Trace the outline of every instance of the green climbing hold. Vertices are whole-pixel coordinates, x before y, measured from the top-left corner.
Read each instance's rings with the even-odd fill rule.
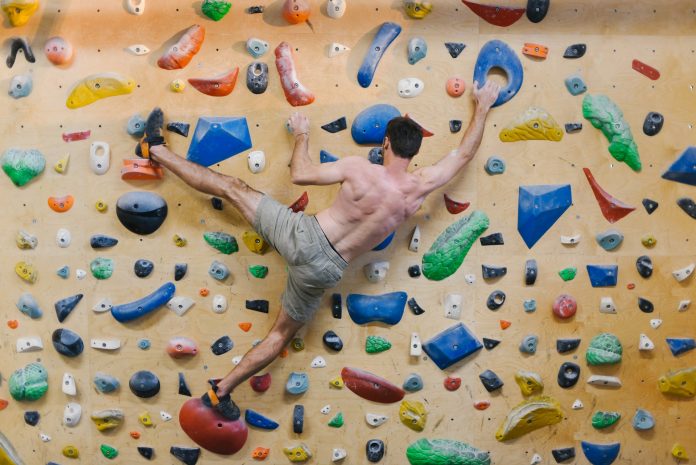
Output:
[[[41,173],[45,167],[45,156],[39,151],[34,149],[22,150],[23,149],[10,148],[5,151],[0,161],[3,170],[16,186],[22,186],[26,184]]]
[[[592,426],[596,429],[603,429],[613,425],[618,421],[621,417],[620,413],[616,412],[611,412],[597,411],[592,418]]]
[[[604,365],[615,364],[621,362],[622,356],[622,346],[619,340],[615,335],[608,333],[601,333],[592,339],[586,353],[586,360],[589,365]]]
[[[342,412],[339,412],[329,421],[328,426],[336,428],[339,428],[344,425],[344,421]]]
[[[445,279],[457,271],[471,247],[479,237],[489,226],[489,219],[483,211],[474,211],[467,217],[461,219],[447,227],[439,236],[428,251],[423,257],[422,266],[423,275],[428,279],[437,281]]]
[[[482,451],[465,443],[459,441],[447,439],[437,439],[431,440],[422,438],[408,446],[406,453],[408,459],[411,465],[490,465],[490,461],[489,452]]]
[[[570,281],[574,279],[577,273],[577,268],[575,267],[568,267],[558,272],[559,275],[563,281]]]
[[[228,255],[238,251],[239,249],[236,239],[230,234],[222,232],[204,232],[204,240],[211,246],[222,253]]]
[[[118,455],[118,450],[110,445],[103,444],[99,447],[103,455],[108,459],[113,459],[117,457]]]
[[[109,258],[97,257],[90,264],[90,269],[92,274],[96,279],[103,280],[107,279],[111,277],[114,269],[113,260]]]
[[[11,376],[9,380],[9,390],[11,395],[15,400],[20,401],[24,400],[33,401],[40,399],[48,390],[48,379],[46,367],[39,363],[29,363],[28,365],[15,371]]]
[[[223,0],[204,0],[201,8],[204,15],[215,21],[218,21],[224,17],[229,11],[232,5],[231,2]]]
[[[268,273],[269,270],[267,266],[259,265],[251,265],[253,266],[249,266],[248,270],[251,275],[257,278],[262,279],[266,277]]]
[[[622,112],[614,102],[604,95],[593,95],[587,94],[583,100],[583,116],[590,121],[595,128],[600,129],[609,141],[609,151],[614,158],[621,162],[625,162],[629,167],[635,171],[640,171],[642,166],[637,147],[629,126],[625,120]]]
[[[391,343],[386,339],[380,336],[369,335],[366,339],[365,349],[367,353],[378,353],[383,352],[391,348]]]

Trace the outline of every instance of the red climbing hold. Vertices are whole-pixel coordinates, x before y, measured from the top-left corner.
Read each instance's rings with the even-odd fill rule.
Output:
[[[405,118],[409,119],[415,123],[420,127],[422,133],[422,137],[431,137],[435,134],[425,128],[411,117],[410,117],[408,113],[405,113]]]
[[[308,197],[308,193],[305,191],[293,204],[288,207],[294,212],[303,212],[307,206],[308,204],[309,199]]]
[[[660,72],[656,69],[636,59],[632,60],[632,68],[636,71],[644,75],[652,80],[657,80],[660,76]]]
[[[215,97],[221,97],[229,95],[234,89],[240,68],[236,67],[231,71],[229,72],[214,78],[202,79],[204,78],[189,78],[188,81],[195,89],[207,95]]]
[[[225,455],[230,455],[235,453],[243,447],[247,439],[248,433],[247,427],[243,420],[230,421],[215,410],[208,407],[198,398],[193,398],[184,403],[179,413],[179,421],[182,428],[189,437],[200,446],[214,453]]]
[[[8,401],[4,399],[0,399],[0,411],[4,410],[9,404],[9,402]]]
[[[342,369],[341,376],[346,387],[347,387],[356,394],[368,400],[381,403],[393,403],[402,400],[405,394],[404,390],[388,381],[371,373],[358,369],[346,367]]]
[[[636,289],[635,288],[635,284],[633,283],[628,283],[627,285],[627,289],[630,290]]]
[[[315,95],[300,82],[297,76],[297,70],[293,58],[293,54],[289,44],[286,42],[281,42],[275,50],[276,61],[275,61],[285,95],[288,102],[293,106],[301,106],[311,104],[315,99]]]
[[[524,15],[526,11],[526,8],[514,8],[488,5],[484,5],[466,0],[461,1],[476,14],[487,22],[496,26],[505,27],[512,25]]]
[[[453,214],[457,214],[462,212],[466,210],[470,206],[470,202],[463,202],[465,203],[458,202],[452,199],[446,194],[444,194],[444,199],[446,207],[449,213]]]
[[[449,391],[455,391],[459,389],[461,385],[461,378],[459,377],[447,377],[444,381],[444,387]]]
[[[484,400],[482,401],[476,401],[474,404],[474,408],[481,411],[486,410],[489,406],[490,408],[490,401]]]
[[[577,308],[577,304],[575,300],[572,296],[566,294],[562,294],[557,297],[552,306],[553,312],[558,318],[565,319],[569,318],[575,315]]]
[[[271,373],[267,373],[259,376],[252,376],[249,381],[252,389],[256,392],[261,393],[266,391],[270,388],[271,382]]]
[[[81,131],[69,133],[62,133],[62,137],[65,142],[80,141],[89,138],[91,134],[91,130],[87,130],[85,131]]]
[[[632,212],[636,208],[630,206],[615,198],[601,188],[588,168],[582,168],[592,189],[604,217],[612,224]]]

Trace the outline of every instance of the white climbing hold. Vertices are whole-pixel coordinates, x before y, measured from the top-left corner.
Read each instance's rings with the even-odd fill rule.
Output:
[[[373,283],[377,283],[385,279],[390,266],[389,261],[377,261],[369,263],[363,267],[364,273],[369,282]]]
[[[408,249],[413,252],[418,252],[420,243],[421,237],[420,229],[418,225],[416,225],[412,234],[411,240]]]
[[[108,298],[103,298],[97,302],[92,308],[93,311],[97,313],[102,313],[110,311],[113,305],[110,299]]]
[[[32,336],[27,337],[21,337],[17,339],[16,344],[16,349],[17,353],[30,352],[41,351],[44,347],[42,341],[40,337]]]
[[[601,313],[614,314],[618,313],[617,312],[613,299],[610,297],[602,297],[600,303],[600,309],[599,309]]]
[[[645,334],[640,333],[639,344],[639,350],[644,351],[649,351],[653,350],[655,346],[652,340]]]
[[[328,0],[327,7],[327,12],[328,16],[334,19],[338,19],[342,17],[345,13],[346,7],[346,0]]]
[[[588,384],[597,386],[616,387],[621,387],[622,384],[619,378],[614,376],[595,375],[591,375],[587,381]]]
[[[581,238],[581,237],[580,233],[576,235],[568,236],[561,235],[560,239],[562,244],[567,245],[575,245],[579,243]]]
[[[165,411],[160,411],[160,416],[163,421],[169,421],[172,419],[172,415]]]
[[[368,424],[368,425],[376,427],[381,425],[385,423],[387,421],[388,417],[385,415],[381,415],[369,413],[368,414],[367,412],[365,417]]]
[[[256,150],[249,153],[247,157],[248,167],[251,172],[255,174],[259,173],[264,170],[266,164],[266,160],[265,153],[260,150]]]
[[[576,399],[573,403],[571,408],[574,410],[579,410],[584,408],[584,404],[583,403],[580,399]]]
[[[412,98],[417,96],[421,94],[424,89],[424,82],[417,78],[406,78],[399,80],[397,86],[397,90],[400,97],[405,98]]]
[[[67,404],[64,410],[63,420],[63,424],[69,427],[75,427],[79,422],[81,417],[82,411],[80,404],[71,402]]]
[[[145,0],[126,0],[126,7],[130,14],[141,15],[144,13],[145,4]]]
[[[650,326],[654,329],[656,329],[660,327],[662,323],[662,320],[660,319],[651,319],[650,322]]]
[[[466,274],[465,276],[465,280],[467,283],[468,284],[474,284],[476,280],[476,276],[473,274]]]
[[[329,414],[331,410],[331,406],[328,404],[321,408],[320,413],[324,414],[322,415],[327,415]]]
[[[672,272],[673,277],[679,282],[681,282],[688,278],[693,272],[696,265],[693,263],[683,268],[676,270]]]
[[[351,50],[350,48],[344,45],[339,43],[334,42],[330,44],[329,44],[327,53],[329,57],[333,58],[341,54]]]
[[[213,297],[212,304],[212,309],[214,313],[219,314],[223,313],[227,310],[228,306],[227,300],[225,296],[217,294]]]
[[[530,464],[531,465],[538,465],[542,463],[542,457],[538,454],[534,454],[531,459]]]
[[[175,312],[179,316],[183,316],[195,303],[191,298],[184,296],[175,296],[167,302],[167,307],[171,310]]]
[[[40,433],[39,436],[42,442],[49,442],[51,439],[52,438],[48,435],[44,433]]]
[[[414,333],[411,334],[410,355],[413,356],[420,356],[422,353],[422,346],[420,338],[418,334],[414,332]]]
[[[342,460],[347,456],[347,452],[345,449],[339,448],[334,448],[332,452],[332,461],[335,462]]]
[[[235,366],[239,364],[243,358],[242,354],[237,356],[233,357],[232,362]]]
[[[142,44],[135,44],[130,46],[129,47],[128,45],[127,50],[135,55],[141,56],[150,53],[150,49],[146,46]]]
[[[689,300],[681,300],[678,306],[678,311],[682,312],[687,310],[690,305],[691,301]]]
[[[462,298],[462,294],[456,294],[452,293],[446,295],[445,299],[444,312],[446,318],[452,319],[459,320],[461,316]]]
[[[56,234],[56,242],[59,247],[63,248],[67,248],[71,243],[71,239],[72,239],[70,231],[64,228],[60,228]]]
[[[106,350],[118,350],[121,346],[121,341],[117,339],[106,339],[92,338],[90,342],[90,346],[95,349]]]
[[[81,269],[77,268],[79,269],[76,269],[76,277],[78,280],[82,280],[83,279],[87,276],[87,272],[85,270]]]
[[[108,143],[99,141],[94,141],[90,147],[90,166],[93,172],[98,175],[102,175],[106,173],[110,166],[110,147]]]
[[[77,396],[77,390],[75,380],[73,375],[67,372],[63,374],[62,385],[62,392],[67,395],[72,396]]]
[[[326,367],[326,363],[325,359],[321,356],[317,356],[312,360],[311,365],[312,368],[322,368]]]

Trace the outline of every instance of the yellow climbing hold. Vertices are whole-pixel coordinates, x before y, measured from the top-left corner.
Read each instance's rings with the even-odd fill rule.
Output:
[[[37,272],[34,266],[23,261],[21,261],[16,264],[15,269],[16,274],[22,279],[27,282],[31,283],[35,283],[37,279]]]
[[[427,412],[423,403],[416,401],[409,401],[403,400],[399,410],[399,416],[403,424],[415,431],[420,432],[424,430],[425,425],[427,418]]]
[[[431,13],[433,7],[431,3],[427,2],[406,0],[404,3],[405,10],[408,16],[415,19],[422,19],[430,13]]]
[[[260,236],[256,232],[252,231],[244,231],[242,238],[244,243],[250,251],[259,254],[264,254],[268,247],[268,243]]]
[[[139,414],[138,418],[141,424],[148,427],[153,425],[153,424],[150,413],[146,411]]]
[[[173,80],[170,84],[170,90],[174,92],[180,93],[184,91],[186,86],[185,82],[181,79],[175,79],[177,80]]]
[[[63,174],[66,172],[70,156],[70,154],[66,154],[63,158],[59,159],[58,161],[54,166],[54,170],[59,173]]]
[[[136,84],[134,80],[123,76],[117,73],[102,73],[89,76],[78,83],[71,92],[66,102],[66,106],[71,109],[74,109],[86,106],[96,101],[104,98],[127,94],[131,93]]]
[[[563,416],[559,402],[548,396],[538,396],[527,400],[512,409],[496,433],[496,440],[501,441],[513,439],[545,426],[556,424],[562,420]]]
[[[642,237],[641,240],[642,245],[648,248],[650,248],[655,246],[657,242],[656,238],[651,234],[649,234]]]
[[[97,412],[94,412],[91,416],[91,420],[95,423],[96,427],[99,431],[104,431],[118,427],[123,421],[124,417],[122,411],[115,409],[108,409]]]
[[[95,206],[96,210],[100,212],[104,212],[106,211],[108,207],[107,203],[101,200],[98,200],[95,204]]]
[[[560,141],[563,137],[563,131],[556,121],[544,110],[538,107],[530,107],[525,113],[517,117],[506,127],[501,130],[499,137],[502,142],[511,142],[525,140],[539,140]]]
[[[694,397],[696,394],[696,367],[690,367],[678,371],[670,372],[659,378],[658,382],[659,390],[664,393],[670,394],[683,397]]]
[[[329,381],[330,386],[337,389],[343,389],[344,385],[344,382],[341,376],[337,376]]]
[[[0,4],[3,10],[7,15],[12,26],[17,27],[25,25],[29,20],[32,15],[36,12],[39,6],[39,0],[3,0]]]
[[[312,455],[310,450],[306,444],[303,443],[292,448],[284,448],[283,451],[288,458],[292,462],[303,462],[308,460]]]
[[[515,375],[515,380],[519,386],[523,395],[528,396],[536,393],[540,393],[543,389],[544,385],[542,380],[539,374],[529,371],[519,370]]]
[[[675,443],[672,448],[671,453],[675,458],[684,460],[688,460],[688,455],[685,450],[684,446],[678,443]]]
[[[17,247],[20,249],[34,249],[38,244],[37,238],[22,230],[20,230],[17,234],[15,239]]]
[[[79,450],[74,446],[70,445],[63,447],[62,452],[65,457],[72,458],[74,459],[79,457]]]
[[[176,233],[173,237],[173,240],[176,246],[179,247],[183,247],[187,245],[187,239],[177,234]]]

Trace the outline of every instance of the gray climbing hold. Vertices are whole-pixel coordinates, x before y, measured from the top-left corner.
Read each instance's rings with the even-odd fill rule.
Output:
[[[566,78],[564,82],[567,89],[571,95],[576,96],[581,94],[587,91],[587,87],[581,76],[577,73]]]
[[[465,48],[467,46],[463,43],[460,43],[446,42],[445,45],[448,51],[452,58],[457,58]]]
[[[228,267],[224,263],[214,260],[211,264],[208,271],[209,275],[215,279],[219,281],[224,281],[229,276],[230,272]]]
[[[369,151],[368,156],[368,161],[373,164],[383,165],[384,161],[383,152],[381,147],[374,147]]]
[[[148,350],[151,346],[151,342],[149,339],[145,338],[140,338],[137,342],[139,349],[144,350]]]
[[[487,304],[486,302],[487,307],[491,310],[496,310],[500,308],[504,304],[506,297],[505,293],[500,290],[496,290],[491,293],[487,299]]]
[[[37,319],[41,317],[43,313],[38,304],[32,295],[28,293],[24,293],[20,295],[16,305],[19,311],[33,319]]]
[[[289,394],[298,395],[303,393],[307,391],[309,387],[309,378],[307,374],[303,372],[291,372],[286,383],[286,390]]]
[[[479,238],[481,246],[504,245],[504,241],[502,233],[494,233],[487,236],[483,236]]]
[[[528,354],[535,354],[537,349],[538,341],[538,336],[534,335],[526,335],[523,339],[519,346],[520,352]]]
[[[424,388],[424,384],[422,378],[419,374],[415,373],[411,373],[406,378],[403,383],[403,389],[409,392],[415,392],[419,391]]]
[[[622,233],[615,229],[610,229],[606,231],[599,233],[595,236],[597,242],[604,250],[609,251],[616,249],[622,242],[624,238]]]
[[[638,302],[639,309],[644,313],[651,313],[654,311],[654,307],[653,303],[646,299],[641,297],[639,297]]]
[[[174,273],[175,281],[177,281],[181,280],[185,276],[187,272],[188,266],[186,263],[176,263],[175,266]]]
[[[230,351],[235,346],[232,340],[229,336],[225,335],[217,339],[211,346],[211,350],[213,354],[218,356],[226,353]]]
[[[493,279],[501,277],[506,275],[507,271],[507,267],[499,267],[482,264],[482,275],[484,279]]]
[[[648,198],[643,198],[642,203],[645,209],[648,214],[652,214],[658,207],[659,203],[655,201]]]
[[[537,303],[535,299],[527,299],[523,301],[523,307],[525,312],[527,313],[531,313],[535,311],[537,307]]]
[[[581,338],[563,338],[561,339],[557,339],[556,344],[556,348],[559,354],[566,353],[576,349],[581,343]]]
[[[421,306],[420,308],[420,306],[415,299],[416,298],[410,298],[407,302],[408,305],[410,310],[415,314],[413,315],[420,315],[426,312],[425,311]]]
[[[366,444],[366,456],[368,461],[374,463],[379,462],[383,457],[385,453],[385,445],[383,441],[378,439],[371,439]]]
[[[144,278],[150,275],[154,269],[154,264],[152,261],[145,259],[140,259],[135,262],[134,267],[134,272],[137,277]]]
[[[504,383],[498,376],[498,375],[491,370],[487,370],[479,375],[479,377],[484,387],[488,392],[492,392],[503,387]]]
[[[83,298],[83,294],[75,294],[77,295],[70,296],[55,302],[54,306],[58,320],[59,322],[63,322],[71,313],[75,308],[81,300]]]
[[[557,463],[561,463],[573,459],[575,456],[575,447],[570,447],[566,448],[552,449],[552,454]]]
[[[192,395],[188,386],[183,372],[179,372],[178,375],[178,394],[181,395],[191,397]]]
[[[114,376],[101,372],[96,372],[93,381],[95,386],[98,391],[104,393],[109,393],[114,391],[118,389],[120,385],[119,381]]]
[[[56,271],[56,274],[60,277],[64,279],[68,278],[70,274],[70,270],[69,266],[65,265],[64,265]]]
[[[641,431],[650,430],[655,426],[655,421],[653,415],[648,411],[638,407],[632,421],[634,429]]]
[[[40,415],[38,411],[25,411],[24,415],[24,419],[25,423],[31,426],[36,426],[38,423],[40,419]]]
[[[657,112],[649,112],[646,116],[643,126],[643,130],[644,134],[648,136],[652,136],[656,135],[660,132],[662,128],[664,123],[664,119],[663,115]]]
[[[564,126],[566,133],[570,134],[579,132],[581,131],[583,127],[582,123],[565,123]]]
[[[585,55],[587,47],[583,42],[578,44],[573,44],[567,47],[564,53],[563,57],[571,59],[579,58]]]
[[[572,387],[577,384],[580,376],[580,366],[572,362],[564,362],[559,369],[557,377],[557,381],[560,387],[566,389]]]
[[[259,62],[252,62],[247,69],[246,81],[247,87],[253,94],[262,94],[267,90],[268,84],[268,67],[265,63]]]
[[[293,432],[296,434],[300,434],[303,432],[304,420],[304,416],[305,410],[303,405],[294,405],[293,414]]]
[[[126,128],[128,134],[132,136],[139,137],[144,136],[146,120],[139,114],[135,114],[128,120]]]
[[[504,174],[506,168],[505,161],[500,157],[494,156],[489,157],[484,166],[485,171],[490,175]]]
[[[424,39],[419,37],[415,37],[409,40],[407,49],[408,51],[408,62],[413,65],[425,57],[427,53],[427,44]]]
[[[10,96],[16,99],[27,97],[31,92],[33,88],[33,80],[31,74],[24,74],[20,75],[14,76],[10,82],[8,93]]]
[[[680,208],[692,218],[696,220],[696,203],[690,198],[684,197],[677,200],[677,203]]]
[[[525,262],[525,285],[533,285],[537,278],[538,272],[537,263],[535,259],[530,259]]]

